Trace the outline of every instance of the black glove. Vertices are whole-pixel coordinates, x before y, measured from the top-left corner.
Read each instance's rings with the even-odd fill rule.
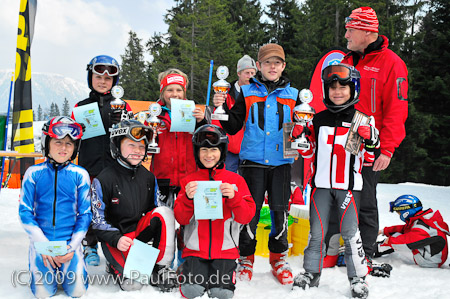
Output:
[[[110,120],[111,124],[116,124],[120,122],[122,117],[122,111],[124,110],[115,110],[110,113]]]

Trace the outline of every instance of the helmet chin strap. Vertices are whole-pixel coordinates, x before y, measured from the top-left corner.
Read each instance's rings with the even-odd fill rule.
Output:
[[[139,167],[146,158],[146,157],[144,154],[142,160],[137,164],[136,165],[132,165],[132,164],[127,161],[129,160],[127,160],[130,155],[126,158],[122,156],[122,155],[120,152],[118,159],[117,158],[118,163],[125,167],[126,168],[131,169],[135,169]]]

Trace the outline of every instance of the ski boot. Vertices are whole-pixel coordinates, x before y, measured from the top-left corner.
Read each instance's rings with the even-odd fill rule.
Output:
[[[240,256],[238,260],[237,273],[237,277],[242,281],[249,281],[252,279],[253,271],[254,257],[254,253],[253,255],[247,256]]]
[[[287,256],[287,250],[286,252],[280,253],[276,253],[270,252],[270,263],[272,267],[272,274],[277,278],[280,283],[284,285],[293,283],[293,277],[292,270],[289,264],[285,260]]]
[[[153,286],[157,286],[160,290],[162,292],[169,292],[176,288],[178,284],[177,275],[175,271],[171,269],[170,268],[169,266],[165,266],[156,264],[153,270],[151,278],[151,283]]]
[[[318,287],[320,279],[321,273],[316,273],[304,272],[306,273],[301,273],[297,275],[294,279],[294,281],[293,286],[297,286],[303,288],[301,289],[306,289],[306,286],[310,287],[308,288],[314,287]]]
[[[94,246],[84,246],[84,258],[87,265],[92,266],[97,266],[100,264],[100,260],[99,256],[97,252],[98,246],[96,243]]]
[[[365,277],[354,277],[349,279],[350,281],[350,285],[352,296],[352,298],[367,298],[369,294],[369,291],[367,282],[365,281]]]

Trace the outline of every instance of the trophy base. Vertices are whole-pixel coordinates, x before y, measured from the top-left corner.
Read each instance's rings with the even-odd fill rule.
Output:
[[[214,113],[216,114],[212,114],[211,119],[215,120],[228,121],[229,117],[229,115],[228,114],[224,114]]]
[[[310,145],[309,143],[293,142],[291,143],[291,147],[292,149],[296,149],[309,150],[310,149]]]
[[[158,147],[149,147],[147,152],[149,153],[147,154],[159,154],[160,152],[160,148]]]

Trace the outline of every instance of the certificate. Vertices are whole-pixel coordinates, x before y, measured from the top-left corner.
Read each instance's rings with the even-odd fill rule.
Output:
[[[84,124],[85,128],[82,138],[82,140],[107,134],[104,128],[97,102],[85,105],[76,107],[73,110],[73,114],[75,118],[76,122]]]
[[[191,132],[191,133],[195,131],[196,120],[192,113],[195,108],[195,102],[190,100],[171,99],[171,123],[170,132]]]
[[[34,246],[36,250],[39,254],[51,256],[55,257],[56,256],[62,256],[66,254],[67,254],[67,242],[65,241],[45,241],[43,242],[34,242]]]
[[[206,219],[223,219],[223,211],[222,194],[220,190],[220,186],[222,183],[222,181],[198,181],[198,185],[197,190],[194,196],[194,215],[197,220]]]
[[[149,245],[136,239],[133,240],[134,243],[131,247],[128,254],[125,264],[123,273],[125,277],[145,283],[149,283],[150,281],[152,272],[158,256],[160,251],[160,250]]]

